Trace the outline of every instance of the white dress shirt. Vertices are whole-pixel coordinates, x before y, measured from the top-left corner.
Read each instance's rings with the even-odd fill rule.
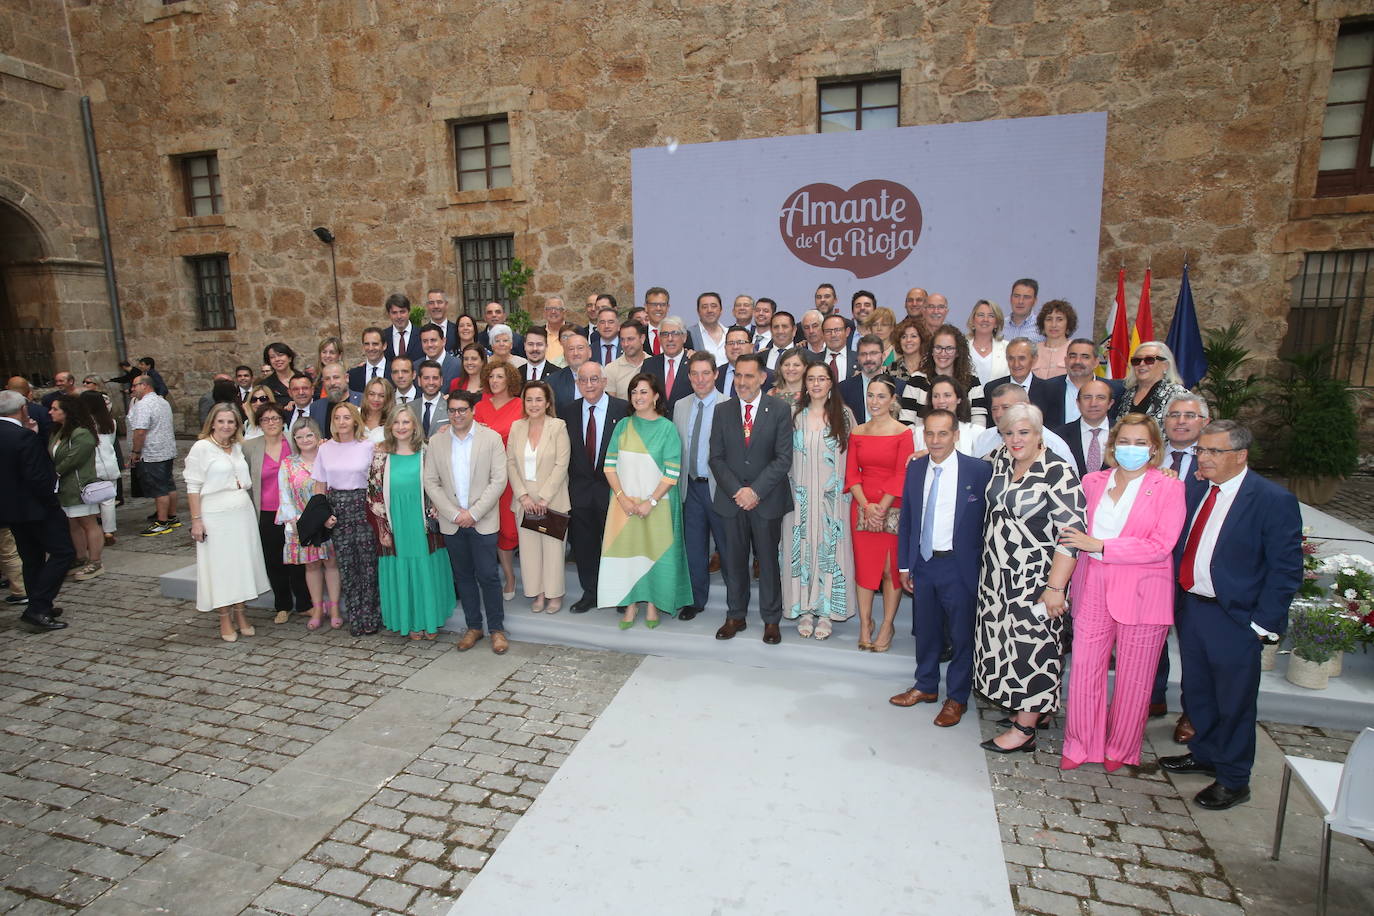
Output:
[[[546,360],[536,364],[528,361],[523,369],[525,380],[543,379],[549,370],[549,365]]]
[[[1179,448],[1167,443],[1166,447],[1163,466],[1172,469],[1175,452],[1181,452],[1184,456],[1179,467],[1179,479],[1187,481],[1188,475],[1196,471],[1196,463],[1195,444]]]
[[[414,325],[408,322],[404,329],[406,344],[406,349],[401,348],[399,337],[401,332],[397,331],[394,325],[388,327],[392,352],[398,356],[404,356],[412,341],[415,337],[416,331]]]
[[[1077,399],[1079,390],[1070,377],[1065,375],[1064,405],[1064,423],[1070,423],[1081,418],[1081,413],[1077,403]]]
[[[583,400],[581,427],[584,437],[590,410],[595,409],[596,430],[597,438],[595,453],[599,459],[601,443],[605,441],[606,431],[606,416],[609,399],[604,394],[599,401],[594,403]]]
[[[427,435],[436,430],[440,423],[447,420],[447,401],[442,391],[431,400],[421,395],[421,399],[417,403],[418,415],[422,425],[422,433]],[[423,427],[423,421],[425,405],[430,405],[430,429],[427,433]]]
[[[1120,500],[1113,500],[1110,493],[1118,484],[1119,470],[1113,470],[1094,513],[1093,522],[1089,533],[1091,537],[1105,541],[1119,537],[1124,528],[1145,475],[1137,476],[1127,484]],[[1098,560],[1103,560],[1102,552],[1095,552],[1088,555]]]
[[[761,390],[752,401],[747,402],[740,398],[740,416],[742,425],[744,425],[745,419],[745,407],[748,406],[752,408],[749,418],[751,424],[757,423],[759,416],[759,407],[761,400],[762,394]]]
[[[365,361],[363,365],[366,384],[376,378],[386,379],[387,375],[385,357],[376,363],[372,363]]]
[[[846,350],[834,351],[827,348],[822,357],[824,364],[830,365],[833,359],[835,367],[837,380],[842,381],[850,376],[849,367],[849,360],[850,352]]]
[[[475,422],[468,430],[466,436],[459,437],[455,430],[451,430],[450,460],[455,486],[457,506],[465,510],[469,508],[471,473],[471,455],[475,434]]]
[[[709,331],[702,325],[698,325],[702,339],[695,341],[699,349],[712,354],[718,366],[727,361],[725,349],[726,330],[724,326],[718,324],[719,338],[712,338]]]
[[[1210,571],[1212,557],[1222,528],[1235,496],[1248,472],[1248,468],[1218,486],[1219,492],[1198,544],[1193,572],[1194,585],[1190,592],[1201,596],[1215,598],[1216,594]],[[1186,533],[1191,534],[1192,525],[1206,500],[1205,496],[1190,520]]]
[[[407,404],[414,401],[422,395],[417,386],[413,386],[407,391],[403,391],[397,390],[395,396],[395,403],[400,404]]]
[[[922,502],[923,512],[935,478],[934,470],[937,466],[941,471],[935,505],[935,529],[932,534],[932,549],[936,551],[945,551],[953,549],[953,530],[956,508],[956,499],[958,487],[958,454],[955,450],[942,462],[937,462],[932,459],[926,473]]]

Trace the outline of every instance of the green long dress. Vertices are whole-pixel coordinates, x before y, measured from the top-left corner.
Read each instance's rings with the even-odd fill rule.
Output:
[[[680,488],[674,485],[647,517],[627,516],[614,498],[610,502],[600,565],[597,606],[616,607],[646,600],[667,614],[676,615],[679,608],[692,605],[693,597],[684,549]],[[616,425],[605,461],[605,469],[616,471],[623,492],[635,499],[648,499],[664,477],[677,481],[680,475],[681,443],[674,422],[664,417],[648,420],[632,415]]]
[[[410,455],[389,454],[389,471],[390,517],[395,550],[395,556],[384,555],[377,558],[382,621],[388,629],[404,634],[415,632],[435,633],[453,612],[456,602],[451,569],[446,551],[431,552],[426,526],[420,477],[422,456],[417,453]]]

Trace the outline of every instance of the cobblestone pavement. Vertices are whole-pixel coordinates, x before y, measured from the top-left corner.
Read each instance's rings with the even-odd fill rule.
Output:
[[[1322,510],[1364,530],[1374,532],[1374,474],[1363,473],[1354,475],[1342,482],[1334,497]]]

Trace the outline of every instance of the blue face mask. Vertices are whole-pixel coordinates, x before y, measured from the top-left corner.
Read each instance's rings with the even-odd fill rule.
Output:
[[[1117,444],[1114,448],[1114,456],[1118,465],[1125,470],[1134,471],[1144,467],[1150,459],[1150,449],[1146,446]]]

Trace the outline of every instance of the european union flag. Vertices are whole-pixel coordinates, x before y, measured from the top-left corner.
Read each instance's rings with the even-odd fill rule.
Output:
[[[1208,364],[1203,348],[1203,344],[1189,280],[1188,267],[1185,263],[1178,298],[1165,342],[1175,358],[1175,367],[1182,378],[1184,385],[1191,389],[1206,375]]]

